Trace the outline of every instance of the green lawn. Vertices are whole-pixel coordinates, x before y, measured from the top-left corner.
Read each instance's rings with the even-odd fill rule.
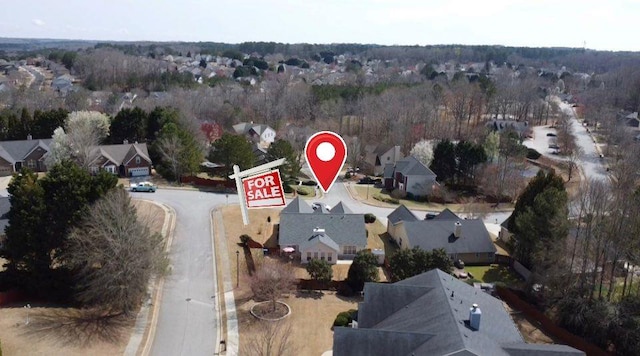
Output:
[[[524,282],[519,277],[515,271],[508,267],[495,264],[487,266],[465,266],[465,270],[473,276],[473,278],[481,281],[485,283],[490,283],[501,282],[508,286],[513,286]]]

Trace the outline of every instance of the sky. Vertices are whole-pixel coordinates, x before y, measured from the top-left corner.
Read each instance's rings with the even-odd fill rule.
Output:
[[[74,39],[110,41],[206,41],[232,43],[251,41],[270,41],[288,43],[358,43],[390,45],[414,45],[447,44],[523,46],[532,47],[583,47],[600,50],[640,51],[640,41],[636,36],[638,27],[637,16],[640,12],[640,0],[381,0],[86,0],[0,0],[5,16],[0,16],[0,37]]]

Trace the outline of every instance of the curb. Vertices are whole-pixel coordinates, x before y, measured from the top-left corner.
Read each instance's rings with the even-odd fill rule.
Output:
[[[151,290],[155,288],[155,292],[141,309],[136,319],[136,325],[146,324],[140,339],[136,339],[136,334],[132,335],[126,348],[124,354],[129,356],[140,355],[147,356],[150,352],[150,347],[153,342],[157,325],[159,309],[161,304],[163,286],[164,284],[164,276],[156,280],[151,282]],[[163,209],[165,213],[164,223],[160,234],[166,239],[165,246],[165,252],[169,253],[174,236],[174,231],[176,223],[176,213],[174,209],[168,205],[145,199],[138,199],[136,200],[147,202],[155,205]]]

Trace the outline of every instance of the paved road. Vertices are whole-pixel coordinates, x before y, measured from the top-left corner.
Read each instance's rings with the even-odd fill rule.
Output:
[[[576,144],[582,148],[582,153],[579,164],[582,168],[584,175],[589,179],[593,179],[607,181],[609,177],[603,164],[603,160],[601,159],[591,136],[586,130],[586,128],[580,124],[576,118],[574,110],[569,104],[561,102],[559,105],[562,111],[571,116],[572,129],[576,140]]]
[[[139,197],[165,203],[176,210],[176,228],[170,254],[172,269],[165,281],[159,313],[157,327],[150,355],[213,355],[217,350],[217,329],[218,323],[215,302],[217,291],[213,269],[213,252],[211,236],[210,212],[213,207],[227,203],[225,195],[197,191],[160,189],[155,193],[132,193],[132,197]],[[237,203],[237,195],[229,195],[229,203]]]

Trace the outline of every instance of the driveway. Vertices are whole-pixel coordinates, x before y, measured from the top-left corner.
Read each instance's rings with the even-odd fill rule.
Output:
[[[226,195],[189,190],[160,189],[155,193],[130,193],[133,197],[152,200],[169,205],[176,211],[176,222],[175,233],[170,253],[171,270],[165,280],[158,317],[157,327],[151,350],[151,355],[212,355],[218,351],[217,329],[219,322],[215,307],[218,294],[213,268],[214,264],[210,212],[213,207],[226,204]],[[237,195],[229,195],[229,203],[238,203]]]

